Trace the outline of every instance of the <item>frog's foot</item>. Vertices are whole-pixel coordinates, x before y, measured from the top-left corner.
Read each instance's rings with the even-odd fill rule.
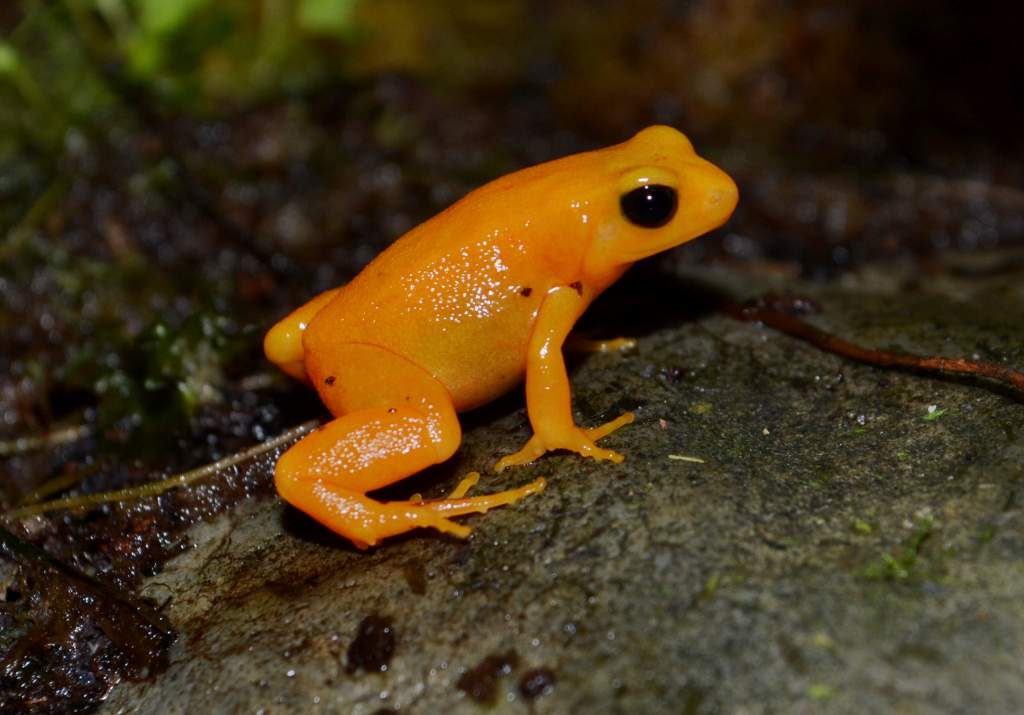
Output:
[[[465,538],[471,533],[471,529],[464,525],[451,521],[451,517],[474,513],[484,513],[496,507],[512,504],[531,494],[542,492],[546,486],[546,480],[542,477],[522,487],[492,494],[470,497],[465,496],[478,481],[480,476],[478,472],[470,472],[446,498],[426,501],[415,499],[410,501],[381,504],[392,518],[393,522],[399,529],[398,533],[421,526],[434,528],[444,533],[448,533],[460,538]]]
[[[587,339],[572,333],[566,340],[564,346],[567,350],[578,353],[613,352],[619,352],[629,350],[635,348],[637,344],[636,339],[622,337],[613,339],[599,340]]]
[[[529,495],[543,491],[547,482],[541,477],[522,487],[492,494],[470,497],[463,496],[476,481],[471,474],[453,493],[457,497],[426,501],[415,499],[406,501],[380,502],[360,493],[323,482],[318,483],[308,489],[299,488],[285,496],[291,503],[310,514],[361,549],[376,545],[383,539],[417,528],[430,528],[465,539],[472,531],[469,527],[452,521],[452,517],[475,513],[483,513],[496,507],[512,504]]]
[[[542,492],[546,486],[546,481],[542,476],[521,487],[492,494],[470,497],[465,496],[479,479],[479,473],[473,472],[465,477],[447,498],[422,502],[422,506],[437,514],[447,517],[456,516],[472,513],[483,513],[495,507],[512,504],[529,495]],[[460,525],[460,529],[466,529],[465,534],[470,533],[467,528]]]
[[[616,452],[598,447],[595,442],[625,425],[633,422],[635,418],[633,412],[628,412],[599,427],[586,430],[574,427],[564,435],[558,435],[553,438],[545,438],[538,434],[534,434],[523,448],[517,452],[506,456],[496,463],[495,470],[500,472],[509,467],[530,463],[549,451],[557,449],[564,449],[601,461],[623,462],[624,456]]]

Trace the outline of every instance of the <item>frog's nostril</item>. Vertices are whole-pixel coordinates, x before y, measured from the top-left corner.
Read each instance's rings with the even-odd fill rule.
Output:
[[[720,171],[719,180],[708,190],[706,204],[709,209],[731,213],[734,209],[738,201],[738,189],[734,181],[727,175]]]

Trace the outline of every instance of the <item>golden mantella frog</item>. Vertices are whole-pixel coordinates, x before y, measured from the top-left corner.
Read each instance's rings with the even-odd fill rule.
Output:
[[[312,384],[335,419],[291,447],[276,464],[275,484],[282,498],[361,548],[421,526],[464,537],[471,530],[450,518],[514,502],[545,487],[543,478],[514,490],[479,496],[465,496],[478,475],[469,475],[450,496],[444,499],[379,502],[366,495],[449,458],[461,443],[457,413],[487,403],[525,379],[527,410],[534,434],[522,449],[498,461],[497,470],[535,460],[548,450],[565,449],[599,460],[621,461],[623,457],[594,443],[634,418],[628,413],[596,429],[581,428],[573,422],[569,384],[561,348],[572,327],[590,303],[635,261],[684,243],[726,222],[738,201],[737,185],[722,170],[696,155],[689,139],[671,127],[653,125],[622,144],[559,159],[509,174],[478,189],[398,239],[346,285],[322,293],[277,323],[265,336],[265,355],[287,373]]]

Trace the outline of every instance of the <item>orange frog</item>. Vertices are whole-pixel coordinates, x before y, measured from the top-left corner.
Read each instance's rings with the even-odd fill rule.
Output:
[[[531,462],[550,450],[565,449],[599,460],[621,461],[623,457],[594,443],[633,419],[631,412],[595,429],[579,428],[572,419],[570,390],[561,348],[571,329],[588,305],[634,262],[683,243],[723,224],[735,208],[739,192],[729,176],[697,155],[687,137],[668,126],[652,126],[619,145],[567,157],[509,174],[480,188],[398,239],[348,284],[320,294],[275,325],[265,337],[265,355],[289,375],[312,383],[335,419],[290,448],[277,462],[274,481],[282,498],[362,548],[417,527],[431,527],[463,538],[471,531],[450,518],[512,503],[545,487],[543,478],[517,489],[481,496],[465,496],[479,476],[471,473],[446,499],[379,502],[366,495],[449,458],[460,445],[461,431],[456,413],[484,404],[515,386],[525,375],[527,411],[534,434],[522,449],[500,460],[495,469]]]

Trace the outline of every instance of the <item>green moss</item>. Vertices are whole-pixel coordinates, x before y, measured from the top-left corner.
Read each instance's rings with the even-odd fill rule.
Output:
[[[835,647],[835,643],[828,633],[822,630],[818,630],[812,637],[811,641],[814,646],[824,649],[831,649]]]
[[[822,701],[829,700],[835,697],[837,693],[833,687],[824,683],[817,683],[809,685],[806,692],[809,698],[816,701]]]
[[[859,518],[854,518],[852,527],[855,532],[866,535],[872,534],[874,530],[870,523]]]
[[[905,542],[899,552],[895,555],[887,552],[882,554],[879,559],[865,568],[862,574],[867,578],[874,580],[899,581],[906,581],[918,575],[915,570],[919,563],[922,548],[935,529],[934,520],[928,516],[920,520],[913,533]]]
[[[996,530],[995,526],[991,523],[987,523],[982,526],[977,537],[980,545],[985,545],[991,542],[995,536]]]
[[[137,338],[122,337],[120,343],[112,346],[93,341],[80,348],[62,373],[63,382],[69,387],[91,392],[95,397],[100,428],[107,437],[137,453],[165,449],[167,437],[182,431],[200,406],[219,401],[225,381],[225,369],[249,343],[249,329],[239,329],[229,318],[210,312],[199,312],[175,329],[158,319]]]

